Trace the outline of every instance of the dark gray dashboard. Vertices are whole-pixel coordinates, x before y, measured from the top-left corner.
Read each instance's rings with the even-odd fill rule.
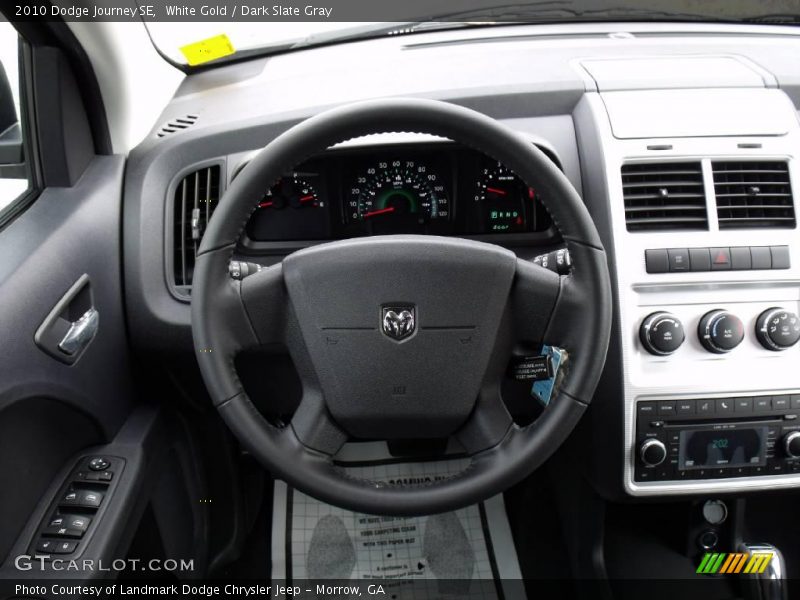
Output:
[[[703,373],[718,372],[722,381],[753,359],[776,371],[797,357],[791,351],[773,357],[749,342],[728,357],[708,357],[695,340],[670,359],[647,357],[636,338],[641,317],[659,308],[671,308],[694,327],[700,315],[694,307],[739,304],[748,320],[770,303],[792,304],[798,290],[800,256],[794,228],[777,231],[722,231],[716,215],[713,168],[722,161],[783,161],[797,191],[798,111],[800,104],[800,36],[796,29],[779,27],[687,25],[601,24],[576,26],[512,26],[403,36],[299,51],[187,76],[154,130],[131,154],[126,175],[124,211],[125,290],[132,341],[142,350],[166,354],[188,354],[191,349],[187,279],[176,284],[176,252],[192,252],[176,243],[176,201],[188,176],[205,218],[205,200],[224,201],[224,188],[249,156],[293,124],[330,106],[377,96],[422,96],[466,105],[499,119],[550,154],[585,199],[608,251],[616,290],[616,322],[602,392],[605,401],[593,407],[594,426],[621,442],[596,453],[593,469],[610,494],[659,495],[758,488],[761,482],[751,477],[713,482],[633,483],[636,448],[634,410],[639,403],[675,399],[800,392],[800,380],[777,377],[771,390],[753,381],[709,384]],[[447,198],[455,208],[445,221],[428,220],[419,232],[469,236],[490,235],[470,211],[480,159],[439,142],[395,134],[376,140],[359,140],[296,170],[303,176],[319,176],[313,194],[325,193],[325,213],[309,231],[251,225],[239,253],[269,265],[298,247],[331,239],[377,233],[348,218],[348,210],[375,212],[348,202],[349,181],[382,157],[428,161],[447,181]],[[710,218],[701,232],[627,232],[620,169],[626,164],[670,164],[691,163],[699,176],[697,204]],[[646,249],[787,245],[788,246],[793,266],[786,271],[651,275],[644,270]],[[548,227],[532,227],[488,238],[527,257],[550,249],[559,240]],[[795,486],[799,476],[781,474],[775,480],[779,486]],[[253,201],[268,204],[274,200],[266,197]]]

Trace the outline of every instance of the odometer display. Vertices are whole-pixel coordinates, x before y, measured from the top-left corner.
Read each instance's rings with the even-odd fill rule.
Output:
[[[352,222],[391,222],[395,228],[402,229],[404,225],[410,227],[438,220],[448,220],[451,215],[449,200],[444,183],[437,173],[420,161],[395,158],[390,160],[379,161],[359,173],[349,190],[349,198],[346,205],[347,219]]]

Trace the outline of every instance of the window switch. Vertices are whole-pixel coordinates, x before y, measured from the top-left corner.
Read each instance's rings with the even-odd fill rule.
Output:
[[[103,499],[103,493],[90,490],[69,490],[62,499],[60,503],[61,506],[72,507],[80,507],[95,508],[99,507]]]

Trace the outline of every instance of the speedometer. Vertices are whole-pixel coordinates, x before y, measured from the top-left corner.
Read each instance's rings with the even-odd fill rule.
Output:
[[[394,222],[423,223],[434,220],[449,220],[451,213],[449,203],[444,184],[438,175],[422,163],[415,160],[392,159],[375,163],[357,177],[349,191],[349,198],[346,206],[348,219],[352,221],[368,221],[390,219]]]

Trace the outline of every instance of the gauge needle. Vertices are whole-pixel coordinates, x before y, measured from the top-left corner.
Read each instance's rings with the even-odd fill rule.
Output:
[[[365,213],[363,218],[370,218],[368,217],[376,216],[381,214],[390,213],[395,211],[395,207],[389,207],[387,208],[381,209]]]
[[[503,196],[507,195],[507,192],[503,190],[495,188],[489,187],[486,188],[487,192],[488,192]]]
[[[299,198],[299,202],[302,202],[300,203],[311,201],[315,199],[314,195],[309,195]]]
[[[269,207],[273,205],[273,202],[271,201],[265,201],[267,202],[263,202],[259,203],[259,207],[266,208],[264,207]]]

